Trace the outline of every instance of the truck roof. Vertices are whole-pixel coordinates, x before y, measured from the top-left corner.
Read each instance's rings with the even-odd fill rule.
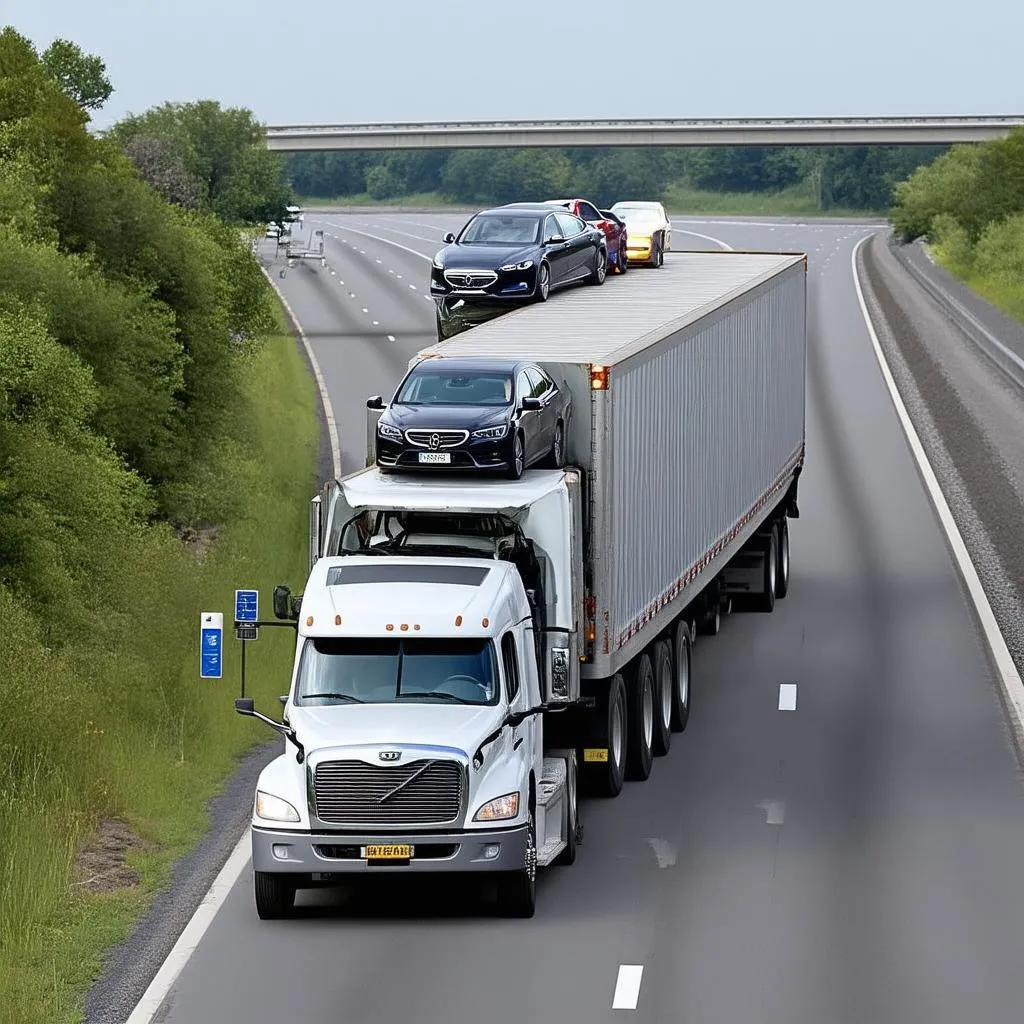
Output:
[[[529,470],[517,481],[476,477],[465,480],[447,477],[427,478],[408,475],[384,475],[376,469],[366,469],[342,480],[346,502],[357,512],[360,508],[512,514],[520,509],[531,506],[549,493],[562,487],[565,476],[576,470]]]
[[[512,608],[514,590],[507,586],[506,577],[511,574],[518,579],[515,567],[508,561],[462,558],[433,558],[410,556],[383,557],[351,555],[322,558],[315,564],[303,595],[299,624],[300,636],[345,636],[368,637],[495,636],[530,612],[523,593],[523,608]]]
[[[456,356],[491,356],[551,363],[582,363],[613,366],[726,304],[735,295],[746,292],[806,258],[804,254],[760,253],[716,251],[668,253],[664,264],[658,271],[638,268],[621,279],[612,276],[602,288],[584,287],[552,294],[548,302],[520,308],[419,351],[419,357]]]

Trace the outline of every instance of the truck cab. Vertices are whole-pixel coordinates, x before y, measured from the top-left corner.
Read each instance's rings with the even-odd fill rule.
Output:
[[[526,507],[482,508],[479,486],[461,492],[449,483],[424,487],[412,501],[389,502],[390,481],[371,471],[371,479],[333,486],[313,503],[310,574],[301,599],[279,594],[277,604],[296,620],[297,638],[291,682],[284,706],[285,751],[261,774],[252,822],[256,901],[261,918],[288,914],[298,888],[337,881],[352,874],[390,872],[494,873],[500,905],[512,916],[533,916],[536,867],[574,860],[577,826],[575,749],[549,750],[546,714],[568,704],[579,675],[570,671],[570,654],[576,650],[572,559],[553,542],[574,506],[562,472],[522,484]],[[543,550],[523,530],[531,524]]]

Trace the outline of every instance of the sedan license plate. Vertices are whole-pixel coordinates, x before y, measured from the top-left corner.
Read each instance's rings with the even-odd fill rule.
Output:
[[[432,453],[422,452],[418,454],[418,461],[421,463],[450,464],[451,460],[451,453]]]
[[[362,847],[362,857],[369,860],[407,861],[412,859],[414,852],[414,846],[407,844],[376,844]]]

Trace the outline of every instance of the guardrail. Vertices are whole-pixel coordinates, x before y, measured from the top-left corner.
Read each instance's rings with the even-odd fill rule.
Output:
[[[926,292],[932,297],[952,323],[975,344],[978,349],[1013,383],[1024,391],[1024,360],[1000,341],[985,325],[960,302],[914,264],[891,232],[887,240],[891,253]]]

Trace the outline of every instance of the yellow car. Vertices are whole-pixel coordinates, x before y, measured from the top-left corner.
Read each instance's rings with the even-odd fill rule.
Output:
[[[671,249],[671,223],[661,202],[639,201],[623,201],[612,205],[611,211],[626,223],[628,235],[627,246],[627,257],[629,262],[647,263],[654,267],[663,266],[665,252]]]

